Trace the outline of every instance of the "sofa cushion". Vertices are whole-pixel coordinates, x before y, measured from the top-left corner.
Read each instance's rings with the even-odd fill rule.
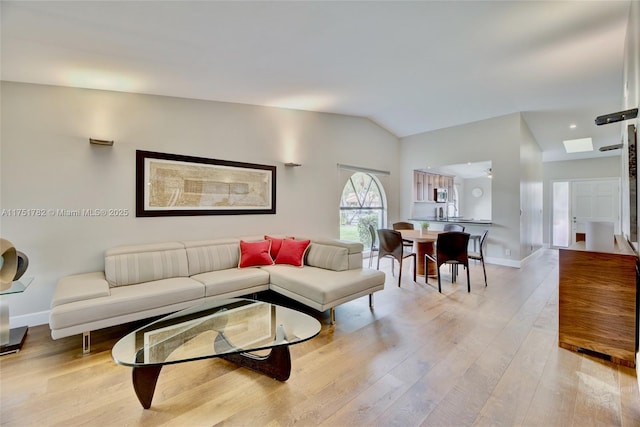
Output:
[[[269,265],[273,265],[273,259],[271,258],[270,251],[271,241],[267,240],[256,242],[248,242],[241,240],[239,245],[240,249],[240,260],[237,268],[254,267]]]
[[[349,248],[312,243],[309,249],[306,261],[307,264],[311,266],[336,271],[342,271],[347,270],[349,266],[348,261],[348,249]]]
[[[119,247],[108,250],[105,255],[105,276],[111,287],[141,283],[163,279],[188,276],[188,264],[184,244],[176,242],[168,243]]]
[[[338,272],[315,267],[296,268],[284,265],[262,267],[270,273],[271,289],[278,291],[281,288],[323,305],[366,291],[384,284],[384,273],[376,270],[361,269],[357,270],[349,270]]]
[[[232,269],[222,270],[204,273],[192,276],[191,278],[201,283],[205,286],[205,296],[209,296],[222,295],[230,292],[239,291],[246,289],[251,289],[257,286],[264,285],[266,290],[269,284],[269,273],[259,268],[246,268],[242,269],[234,268]],[[246,293],[255,292],[251,290]]]
[[[272,259],[275,261],[282,245],[283,240],[286,239],[293,239],[293,237],[278,238],[273,236],[265,235],[264,238],[271,241],[271,245],[270,252]]]
[[[94,272],[67,276],[62,278],[58,281],[54,295],[51,304],[51,308],[61,305],[79,301],[102,297],[106,297],[110,295],[110,289],[103,272]]]
[[[305,253],[308,249],[310,244],[310,240],[286,240],[282,242],[281,248],[275,261],[275,264],[286,264],[301,267],[303,266]]]
[[[342,240],[331,239],[321,238],[311,238],[312,242],[315,244],[320,244],[345,248],[348,250],[349,255],[354,254],[361,253],[363,250],[363,244],[359,242]],[[297,235],[295,238],[298,239]]]
[[[178,277],[137,284],[133,286],[122,286],[111,288],[109,296],[100,297],[87,300],[73,302],[55,307],[51,312],[50,321],[50,328],[55,329],[63,328],[147,310],[159,307],[168,306],[185,301],[198,300],[204,297],[204,286],[197,281],[187,278]]]
[[[226,241],[215,243],[213,241],[208,244],[198,245],[186,243],[186,249],[188,261],[188,268],[190,276],[206,272],[222,270],[232,268],[237,268],[239,261],[239,245],[238,241]]]

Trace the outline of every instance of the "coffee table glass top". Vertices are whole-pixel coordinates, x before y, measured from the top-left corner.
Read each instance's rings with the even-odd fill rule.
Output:
[[[112,355],[117,364],[135,367],[140,366],[163,365],[222,356],[237,353],[246,353],[299,343],[313,338],[320,332],[321,326],[318,320],[308,315],[289,308],[254,300],[237,298],[206,302],[169,315],[130,333],[117,342],[112,351]]]

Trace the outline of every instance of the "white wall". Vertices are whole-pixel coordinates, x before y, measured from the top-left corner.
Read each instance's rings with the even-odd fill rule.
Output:
[[[625,43],[624,68],[623,77],[624,75],[623,104],[622,109],[625,110],[640,107],[640,2],[636,1],[632,1],[631,3]],[[627,127],[631,124],[635,124],[638,136],[640,136],[640,116],[634,120],[630,120],[621,122],[622,141],[625,145],[621,159],[621,164],[622,176],[628,177],[628,138]],[[623,232],[629,235],[630,227],[629,214],[630,210],[628,201],[629,189],[627,180],[623,178],[622,182],[623,206],[622,205]],[[640,197],[638,197],[637,214],[637,223],[640,224]]]
[[[462,192],[461,200],[465,203],[461,205],[461,212],[462,216],[477,219],[491,219],[492,217],[491,207],[492,195],[492,179],[479,177],[481,178],[469,178],[463,180],[463,184],[461,188]],[[483,194],[479,197],[475,197],[472,193],[474,188],[480,188]]]
[[[521,259],[520,252],[520,168],[521,116],[518,112],[508,115],[467,124],[401,138],[401,170],[400,185],[402,190],[400,201],[400,218],[410,218],[412,203],[412,175],[414,169],[422,169],[428,166],[438,166],[491,160],[493,173],[492,186],[492,223],[488,240],[487,257],[506,264],[518,265]],[[507,249],[512,254],[506,255]]]
[[[120,208],[130,211],[127,217],[0,217],[0,234],[29,256],[30,264],[27,275],[37,278],[24,294],[9,297],[13,323],[48,310],[56,281],[64,275],[102,270],[104,249],[118,245],[271,233],[284,233],[339,237],[339,200],[345,182],[337,168],[338,163],[392,171],[384,180],[390,217],[398,217],[399,169],[399,140],[367,119],[338,115],[146,95],[1,82],[0,209],[47,209]],[[135,218],[135,149],[273,165],[277,166],[277,214],[151,218]],[[88,137],[116,140],[112,148],[89,146]],[[283,163],[289,161],[303,163],[300,168],[284,168]]]
[[[625,67],[624,74],[627,87],[625,91],[625,102],[624,107],[630,109],[640,107],[640,2],[632,0],[631,4],[625,46]],[[635,120],[637,125],[640,121],[640,117]],[[628,124],[633,122],[624,122]]]
[[[525,258],[542,247],[543,217],[543,190],[542,153],[524,119],[520,116],[520,139],[521,143],[520,150],[520,252],[521,258]]]
[[[549,245],[551,238],[551,210],[553,205],[552,196],[552,182],[565,180],[578,179],[613,178],[620,177],[620,157],[616,156],[591,159],[585,159],[569,161],[547,162],[543,163],[544,189],[543,234],[544,244]]]
[[[624,109],[636,108],[640,107],[640,2],[636,1],[631,1],[630,14],[628,23],[625,47],[625,59],[624,80],[626,89],[624,93]],[[628,140],[626,129],[629,124],[636,123],[637,134],[640,138],[640,116],[634,121],[624,121],[625,125],[623,128],[623,140],[626,144]],[[628,163],[628,158],[623,158],[622,163],[623,174],[627,177],[628,171],[627,167]],[[638,197],[636,222],[640,225],[640,197]],[[629,215],[629,208],[625,210],[623,205],[623,218]],[[640,328],[638,331],[638,338],[640,341]],[[628,228],[624,232],[629,233]],[[638,249],[638,245],[636,245],[636,250]]]

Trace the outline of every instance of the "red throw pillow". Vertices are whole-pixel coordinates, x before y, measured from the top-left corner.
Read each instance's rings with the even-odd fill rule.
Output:
[[[281,247],[282,243],[284,239],[294,239],[293,237],[279,238],[272,237],[265,234],[264,238],[271,241],[271,245],[270,254],[273,260],[275,260],[276,259]]]
[[[237,268],[251,267],[267,265],[273,265],[273,261],[270,255],[270,251],[271,241],[269,240],[254,242],[247,242],[240,240],[240,260]]]
[[[285,239],[282,243],[280,250],[274,264],[287,264],[301,267],[303,266],[304,256],[310,244],[310,240],[297,240]]]

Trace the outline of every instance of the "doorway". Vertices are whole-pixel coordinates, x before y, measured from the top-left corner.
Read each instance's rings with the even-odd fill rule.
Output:
[[[607,178],[605,179],[556,181],[552,183],[552,212],[551,243],[552,247],[566,247],[585,238],[585,224],[590,221],[605,221],[614,223],[614,233],[619,235],[621,230],[620,219],[620,178]]]

